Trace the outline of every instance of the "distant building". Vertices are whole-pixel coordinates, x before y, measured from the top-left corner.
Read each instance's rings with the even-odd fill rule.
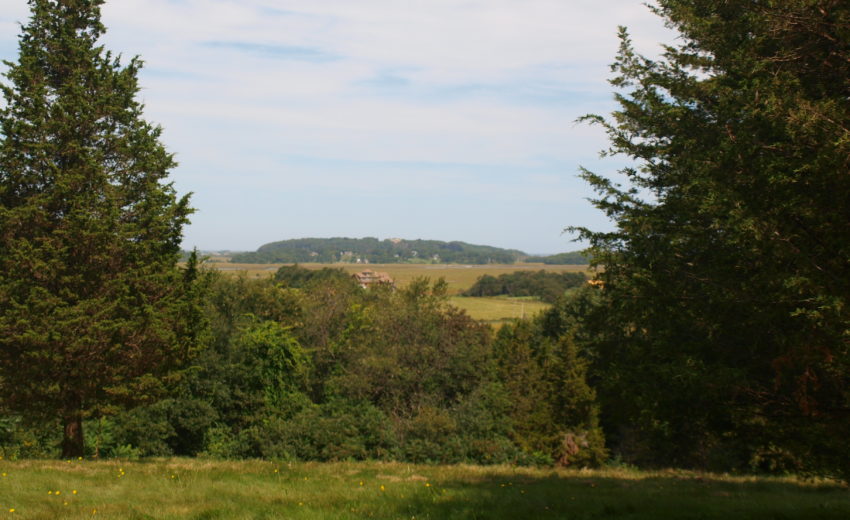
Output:
[[[352,275],[360,286],[364,289],[376,284],[386,284],[393,286],[395,281],[390,277],[388,273],[382,272],[377,272],[370,270],[365,270],[363,271]]]

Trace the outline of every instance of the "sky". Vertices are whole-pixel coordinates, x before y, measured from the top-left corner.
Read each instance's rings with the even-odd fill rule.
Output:
[[[587,200],[594,194],[578,176],[580,166],[610,175],[624,164],[622,159],[599,159],[608,142],[600,128],[575,123],[583,113],[609,114],[616,107],[608,77],[618,45],[617,26],[628,26],[637,50],[651,57],[676,36],[639,0],[110,0],[103,6],[102,19],[108,30],[102,41],[106,48],[125,57],[140,56],[146,64],[139,77],[145,119],[163,127],[162,141],[180,163],[170,175],[179,194],[191,192],[195,213],[184,234],[184,247],[205,250],[253,250],[267,242],[304,237],[362,237],[455,240],[545,254],[581,249],[563,229],[575,225],[604,231],[614,226]],[[26,0],[1,0],[0,5],[0,58],[16,62],[19,26],[29,18]]]

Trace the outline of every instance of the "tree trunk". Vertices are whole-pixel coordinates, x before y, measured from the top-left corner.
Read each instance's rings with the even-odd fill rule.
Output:
[[[82,412],[78,409],[67,410],[63,419],[64,428],[64,432],[62,444],[62,459],[68,459],[82,457],[84,454],[84,443],[82,421]]]

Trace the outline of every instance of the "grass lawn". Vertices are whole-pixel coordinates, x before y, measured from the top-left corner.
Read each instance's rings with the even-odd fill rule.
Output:
[[[257,461],[229,462],[181,459],[134,462],[104,461],[0,461],[0,518],[53,519],[111,518],[116,519],[435,519],[734,519],[850,519],[850,492],[846,486],[786,478],[744,478],[682,472],[642,472],[621,470],[575,471],[505,467],[453,466],[428,466],[393,463],[278,463]]]

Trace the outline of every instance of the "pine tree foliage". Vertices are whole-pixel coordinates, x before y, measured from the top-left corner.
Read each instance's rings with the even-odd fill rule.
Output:
[[[494,349],[498,376],[510,401],[509,420],[513,440],[524,451],[563,466],[587,467],[601,465],[607,458],[604,435],[599,422],[599,406],[594,389],[588,383],[588,362],[575,340],[572,330],[549,336],[545,316],[539,316],[529,321],[524,320],[505,325],[498,331]],[[557,312],[557,307],[548,312]]]
[[[604,410],[629,429],[639,442],[620,440],[664,464],[728,465],[769,465],[846,474],[850,458],[844,439],[850,437],[850,128],[850,3],[838,0],[727,1],[661,0],[656,12],[681,34],[680,44],[668,47],[662,59],[650,60],[635,53],[624,29],[619,54],[612,68],[620,106],[611,119],[588,117],[606,127],[612,144],[608,153],[629,156],[637,166],[622,171],[629,187],[624,188],[605,176],[585,171],[585,178],[601,194],[595,204],[617,223],[617,229],[609,234],[581,230],[591,242],[595,263],[603,265],[605,304],[593,322],[604,339],[597,344],[608,389],[601,389]]]
[[[595,390],[587,383],[588,361],[582,357],[572,333],[567,333],[560,338],[557,345],[557,361],[554,373],[559,376],[554,385],[555,399],[553,422],[561,426],[560,445],[557,452],[559,462],[563,465],[571,465],[579,467],[600,465],[608,458],[605,448],[604,435],[599,422],[599,407]]]
[[[0,114],[0,396],[10,408],[30,417],[38,416],[60,418],[65,425],[64,456],[82,455],[81,418],[154,394],[163,383],[157,375],[187,356],[197,334],[181,317],[191,310],[181,299],[181,289],[192,282],[175,270],[183,228],[191,212],[187,197],[178,198],[167,178],[176,161],[160,142],[161,129],[142,119],[142,105],[136,100],[141,60],[133,58],[126,65],[97,43],[105,30],[99,19],[102,0],[30,0],[31,16],[19,39],[19,62],[10,64],[2,88],[6,103]]]

